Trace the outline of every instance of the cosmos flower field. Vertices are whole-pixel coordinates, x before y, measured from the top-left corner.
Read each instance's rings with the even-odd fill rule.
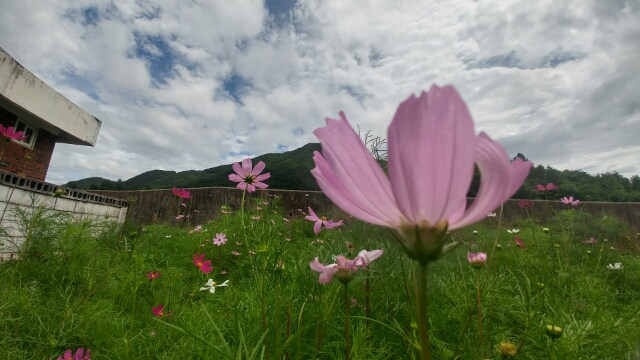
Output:
[[[565,207],[544,223],[529,217],[504,222],[500,205],[514,194],[528,174],[532,163],[518,158],[511,162],[503,148],[485,133],[476,134],[467,107],[453,87],[434,87],[418,96],[412,96],[400,105],[388,131],[388,160],[386,169],[381,168],[341,113],[340,118],[315,131],[323,150],[314,154],[315,167],[312,172],[326,196],[349,215],[343,219],[331,219],[307,206],[289,214],[280,206],[280,199],[265,192],[248,202],[244,194],[268,187],[268,163],[245,160],[232,166],[229,177],[243,194],[240,208],[221,207],[218,219],[202,224],[185,223],[189,190],[174,188],[177,227],[167,224],[140,226],[74,221],[70,216],[49,210],[45,201],[20,214],[27,236],[22,254],[0,265],[0,343],[7,358],[80,360],[101,359],[394,359],[635,359],[640,357],[640,266],[636,247],[640,239],[624,222],[609,216],[595,218],[581,209],[579,199],[562,198]],[[480,190],[468,208],[466,196],[476,165],[482,174]],[[558,189],[552,183],[535,187],[545,193]],[[528,208],[536,204],[523,198],[519,206]]]

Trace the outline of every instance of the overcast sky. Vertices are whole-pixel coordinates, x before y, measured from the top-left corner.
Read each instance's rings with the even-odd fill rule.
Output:
[[[458,0],[436,1],[375,0],[354,2],[343,0],[192,0],[72,0],[1,0],[0,5],[0,46],[44,81],[103,122],[95,148],[57,144],[46,180],[57,184],[92,176],[123,180],[152,169],[174,170],[203,169],[266,153],[288,151],[317,140],[311,132],[343,109],[351,124],[383,137],[399,102],[433,84],[454,84],[470,108],[477,127],[499,141],[513,158],[519,151],[535,163],[562,169],[581,169],[590,173],[617,171],[628,177],[640,172],[640,0],[512,1]]]

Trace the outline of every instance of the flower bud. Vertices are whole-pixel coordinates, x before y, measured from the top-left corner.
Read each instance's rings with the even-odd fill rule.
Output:
[[[545,285],[544,283],[537,283],[538,288],[540,289],[544,289]]]
[[[550,232],[549,231],[549,228],[543,228],[543,232],[546,233]]]
[[[59,197],[65,195],[66,195],[66,191],[63,189],[59,188],[55,190],[53,196],[55,197]]]
[[[556,243],[555,245],[554,243],[554,247],[556,248],[559,248],[560,246],[560,245]]]
[[[477,235],[478,233],[477,229],[476,231],[475,229],[473,232],[474,235]]]
[[[590,255],[591,253],[591,251],[587,251],[587,254]]]
[[[546,329],[545,330],[547,335],[553,339],[555,340],[556,339],[561,337],[563,330],[561,327],[553,325],[546,325]]]
[[[499,346],[500,354],[501,358],[506,359],[510,359],[514,358],[517,354],[517,350],[516,345],[509,341],[502,341]]]

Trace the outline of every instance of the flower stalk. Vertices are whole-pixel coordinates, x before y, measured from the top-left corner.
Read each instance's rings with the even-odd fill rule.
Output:
[[[428,316],[427,309],[428,305],[427,292],[427,284],[428,262],[420,262],[418,266],[418,301],[417,305],[418,319],[418,329],[420,340],[421,356],[420,360],[430,360],[429,344],[428,321]]]

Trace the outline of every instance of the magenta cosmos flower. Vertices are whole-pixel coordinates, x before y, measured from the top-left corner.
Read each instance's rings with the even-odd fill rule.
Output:
[[[533,190],[534,192],[538,192],[554,190],[558,189],[560,188],[552,183],[548,183],[546,186],[541,184],[536,185],[536,186]]]
[[[487,259],[487,255],[485,252],[481,252],[475,253],[468,252],[467,256],[468,260],[472,266],[478,268],[482,267],[485,263]]]
[[[337,222],[333,222],[332,220],[327,220],[323,215],[320,219],[310,207],[308,208],[310,215],[306,216],[305,219],[311,221],[315,222],[314,229],[314,233],[317,235],[321,230],[323,226],[327,229],[332,229],[343,225],[343,221],[341,220]]]
[[[153,315],[156,317],[162,318],[163,317],[169,317],[173,314],[173,310],[171,310],[167,313],[165,314],[164,310],[164,306],[163,304],[159,304],[158,306],[152,308]]]
[[[25,136],[23,131],[20,131],[16,132],[14,128],[15,127],[11,127],[5,128],[4,126],[0,124],[0,133],[6,137],[7,141],[12,140],[23,141],[27,140],[28,136]]]
[[[173,193],[176,197],[184,199],[189,198],[191,198],[190,192],[185,189],[179,189],[175,187],[172,190]]]
[[[326,119],[327,125],[314,131],[322,146],[322,153],[314,152],[315,168],[311,171],[324,193],[344,211],[363,221],[396,229],[404,238],[397,242],[410,257],[424,264],[436,259],[453,248],[455,244],[444,247],[445,233],[481,220],[514,194],[528,175],[532,163],[518,158],[513,163],[501,145],[482,132],[476,136],[473,121],[463,100],[452,86],[434,87],[417,97],[413,95],[400,104],[388,130],[388,178],[340,111],[340,120]],[[483,178],[473,205],[466,208],[467,196],[476,164]]]
[[[146,277],[150,280],[154,280],[160,277],[161,276],[161,272],[154,270],[146,274]]]
[[[580,200],[574,200],[573,197],[568,197],[570,198],[564,197],[560,199],[564,204],[576,206],[580,203]]]
[[[206,274],[210,273],[214,269],[211,265],[211,260],[204,260],[205,258],[205,253],[201,254],[201,255],[197,252],[193,257],[193,261],[196,266],[204,273]]]
[[[514,238],[516,244],[520,247],[524,249],[528,248],[527,247],[524,243],[520,238],[516,236],[515,239]]]
[[[522,199],[518,202],[518,206],[521,208],[525,208],[534,206],[534,204],[531,200],[527,199]]]
[[[324,284],[329,283],[335,274],[339,281],[345,284],[352,280],[359,267],[365,267],[372,261],[378,258],[383,254],[383,250],[368,251],[364,250],[352,260],[350,260],[341,255],[336,256],[336,263],[328,265],[324,265],[320,263],[317,256],[310,264],[311,269],[321,273],[319,279],[319,283]],[[366,257],[362,255],[364,253]]]
[[[265,167],[265,163],[260,160],[253,169],[252,167],[252,160],[248,158],[242,161],[242,166],[238,163],[233,163],[232,168],[236,174],[229,174],[229,181],[238,182],[237,189],[246,190],[251,193],[255,191],[258,188],[264,189],[268,187],[268,185],[262,182],[270,177],[270,173],[261,174]]]
[[[91,350],[87,349],[86,355],[84,351],[84,348],[79,348],[75,353],[75,355],[70,349],[66,350],[64,354],[63,355],[58,357],[57,360],[91,360],[90,356]]]

